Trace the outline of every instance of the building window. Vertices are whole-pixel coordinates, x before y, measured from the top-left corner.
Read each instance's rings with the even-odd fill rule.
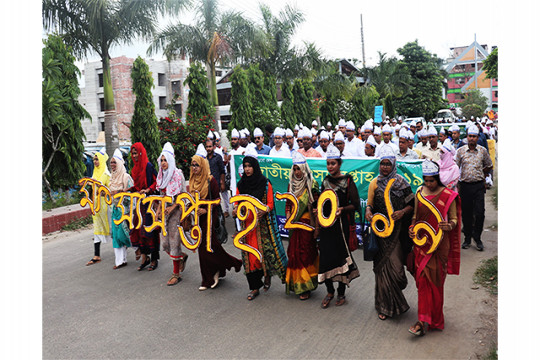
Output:
[[[100,88],[104,87],[103,86],[103,73],[99,73],[101,74],[98,74],[98,83]]]
[[[181,94],[181,88],[180,81],[172,81],[171,84],[173,96],[176,92],[176,94]]]
[[[166,109],[166,97],[162,96],[160,96],[159,99],[159,109]]]
[[[158,86],[165,86],[165,74],[161,73],[158,73]]]
[[[105,131],[105,122],[103,121],[101,122],[100,123],[100,129],[101,127],[100,131]]]
[[[465,79],[463,77],[459,77],[457,78],[456,79],[456,84],[463,84],[465,83]]]
[[[182,116],[182,104],[175,104],[174,107],[174,111],[176,112],[176,116],[179,118],[183,117]]]
[[[216,70],[216,75],[217,77],[222,76],[222,71],[220,70]]]
[[[105,107],[104,98],[99,98],[100,106],[100,111],[103,112],[105,111]]]

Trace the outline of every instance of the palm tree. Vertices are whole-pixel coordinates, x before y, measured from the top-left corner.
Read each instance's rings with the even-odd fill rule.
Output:
[[[367,69],[368,78],[368,82],[374,86],[381,97],[384,98],[390,94],[394,98],[398,98],[409,93],[411,78],[403,64],[393,57],[390,58],[386,58],[386,53],[378,52],[379,56],[379,62],[376,67]]]
[[[58,31],[62,34],[64,40],[73,50],[75,56],[79,59],[85,58],[91,53],[97,53],[101,59],[103,70],[103,85],[105,109],[105,130],[106,148],[110,159],[114,151],[118,146],[118,133],[109,62],[110,56],[109,51],[112,46],[122,44],[130,44],[137,36],[147,41],[154,35],[157,21],[158,15],[171,14],[177,13],[189,4],[189,0],[43,0],[42,12],[44,29]]]
[[[176,57],[187,55],[192,59],[204,63],[207,69],[211,99],[216,110],[215,121],[219,125],[219,106],[216,85],[216,64],[221,63],[226,63],[241,56],[242,52],[250,46],[250,39],[255,38],[256,28],[238,12],[232,10],[221,12],[219,8],[217,0],[202,0],[196,10],[196,18],[198,19],[194,25],[182,24],[170,25],[156,35],[147,51],[149,55],[163,49],[164,55],[170,60]]]

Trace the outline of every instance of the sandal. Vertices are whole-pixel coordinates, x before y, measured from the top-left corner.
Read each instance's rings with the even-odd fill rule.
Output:
[[[179,283],[182,279],[180,276],[180,274],[176,274],[174,272],[169,280],[168,279],[167,286],[173,286]]]
[[[418,321],[414,324],[415,325],[407,330],[412,334],[416,336],[424,336],[425,334],[425,330],[423,322]],[[414,330],[418,328],[418,330],[414,331]]]
[[[265,292],[269,290],[271,286],[271,277],[269,276],[267,277],[265,277],[264,284],[263,288]]]
[[[331,301],[334,297],[334,295],[327,294],[323,300],[321,304],[321,307],[324,309],[328,308],[328,305],[329,307]]]
[[[248,295],[247,298],[250,302],[252,300],[259,295],[259,290],[255,290],[251,291]]]
[[[137,270],[140,271],[142,271],[145,267],[149,265],[150,263],[151,262],[149,257],[147,257],[145,262],[144,262],[139,266]]]
[[[92,265],[97,263],[101,262],[101,258],[95,259],[96,258],[92,258],[91,260],[87,262],[86,266]]]
[[[158,268],[158,260],[156,260],[155,263],[151,264],[148,269],[148,271],[152,271]]]
[[[385,319],[386,321],[387,317],[385,314],[379,313],[378,316],[379,319],[384,321]]]
[[[137,249],[135,252],[135,260],[138,261],[140,259],[141,255],[140,249]]]
[[[346,304],[346,299],[345,295],[338,295],[337,300],[335,304],[335,306],[341,306],[345,304]]]
[[[118,269],[127,265],[127,262],[123,262],[122,264],[114,266],[113,269]]]
[[[300,293],[299,299],[302,300],[306,300],[310,298],[310,291],[306,291],[308,292],[305,292],[301,294]]]

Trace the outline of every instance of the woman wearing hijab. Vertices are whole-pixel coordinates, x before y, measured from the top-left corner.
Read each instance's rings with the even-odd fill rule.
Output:
[[[441,147],[441,151],[440,160],[437,162],[440,167],[440,173],[439,173],[442,184],[452,190],[455,190],[459,181],[460,175],[460,169],[456,164],[454,160],[454,156],[456,151],[450,140],[451,139],[446,139]]]
[[[140,207],[142,218],[142,225],[139,229],[133,228],[130,232],[130,238],[133,248],[137,247],[136,256],[137,261],[142,253],[142,262],[137,270],[140,271],[150,264],[149,271],[155,270],[158,266],[159,254],[159,228],[149,232],[144,229],[145,226],[150,226],[153,222],[152,215],[147,213],[148,205],[140,203]],[[129,190],[145,194],[151,194],[155,192],[156,188],[156,179],[157,173],[154,167],[148,160],[146,151],[142,143],[138,142],[132,145],[131,150],[131,154],[134,165],[131,172],[132,177],[134,181],[134,186]],[[134,227],[138,225],[139,217],[134,217]]]
[[[460,197],[456,192],[445,187],[439,177],[439,168],[436,163],[429,161],[423,162],[424,185],[417,190],[433,207],[437,208],[442,217],[441,222],[437,219],[433,212],[423,203],[415,199],[415,210],[409,232],[411,238],[417,237],[421,238],[427,235],[428,240],[422,247],[415,244],[413,252],[415,261],[408,261],[408,264],[415,264],[409,269],[415,278],[418,291],[418,322],[409,328],[409,332],[417,336],[422,336],[428,328],[444,329],[443,303],[444,299],[444,283],[447,274],[459,275],[460,259],[461,211]],[[442,229],[442,237],[435,250],[428,254],[433,244],[433,237],[421,229],[417,235],[414,230],[414,225],[418,222],[426,222],[434,229],[435,233]]]
[[[278,229],[274,209],[274,197],[272,185],[268,179],[263,176],[255,153],[249,147],[242,162],[243,174],[237,186],[237,194],[250,195],[258,199],[267,206],[267,211],[258,211],[258,219],[256,227],[250,232],[245,235],[244,242],[259,251],[262,257],[260,262],[253,254],[242,251],[243,264],[250,290],[247,299],[252,300],[259,295],[261,286],[266,291],[270,288],[272,275],[277,275],[284,284],[287,265],[287,258]],[[253,214],[249,213],[243,225],[244,229],[255,220]],[[235,205],[233,216],[236,217],[237,209]]]
[[[393,211],[391,217],[395,223],[392,233],[387,237],[377,237],[379,250],[374,259],[373,270],[375,274],[375,305],[380,320],[395,316],[407,311],[409,307],[402,291],[407,285],[407,278],[404,270],[405,252],[402,248],[402,237],[404,236],[408,239],[409,214],[413,214],[414,196],[410,186],[404,178],[396,173],[396,159],[395,154],[391,148],[383,146],[380,153],[380,161],[379,176],[371,181],[368,191],[368,198],[365,218],[370,223],[374,214],[379,213],[388,218],[388,211],[385,204],[384,193],[390,180],[395,179],[391,187],[389,195]]]
[[[352,280],[359,277],[359,271],[350,251],[349,244],[352,236],[357,236],[350,230],[354,223],[355,212],[360,208],[360,200],[354,180],[350,174],[342,174],[340,169],[342,162],[339,149],[332,145],[327,148],[327,169],[329,173],[323,180],[321,188],[321,194],[328,189],[334,190],[338,198],[336,216],[336,221],[330,227],[321,227],[317,223],[315,238],[320,231],[319,249],[320,253],[318,277],[318,282],[326,284],[327,294],[320,305],[324,309],[328,308],[335,294],[334,282],[338,282],[338,294],[335,306],[341,306],[346,304],[345,290]],[[324,218],[330,217],[331,203],[327,200],[322,209]]]
[[[112,269],[118,269],[127,265],[126,254],[127,256],[127,248],[131,246],[129,235],[129,228],[126,221],[124,221],[117,226],[113,221],[118,220],[123,216],[121,209],[118,205],[119,200],[114,198],[113,197],[112,212],[112,242],[115,255],[115,265]],[[131,177],[126,171],[122,154],[120,150],[116,149],[110,162],[112,173],[109,189],[110,189],[111,195],[126,191],[133,186],[133,181]],[[128,203],[124,207],[125,213],[129,213],[130,209]]]
[[[289,229],[289,245],[287,251],[288,261],[285,280],[286,284],[286,293],[288,294],[292,291],[299,296],[299,300],[307,300],[310,296],[311,292],[317,288],[318,284],[317,278],[318,274],[319,263],[317,246],[313,231],[308,231],[300,229]],[[290,174],[290,180],[288,190],[298,199],[298,208],[293,222],[303,223],[315,227],[315,220],[313,215],[314,195],[318,195],[319,191],[318,183],[312,178],[311,171],[304,156],[295,151],[292,156],[293,164]],[[287,200],[285,210],[287,219],[291,218],[292,203]]]
[[[94,229],[94,256],[91,260],[87,262],[87,266],[92,265],[101,261],[100,252],[100,246],[102,242],[105,243],[111,239],[110,227],[108,211],[109,207],[106,203],[103,195],[100,200],[100,208],[98,212],[92,216]],[[108,157],[104,148],[97,152],[96,152],[93,159],[94,167],[92,178],[101,182],[105,186],[109,187],[111,174],[107,168],[107,163]]]
[[[213,252],[207,252],[207,207],[199,207],[198,212],[202,239],[198,249],[200,267],[202,278],[201,285],[198,290],[203,291],[209,288],[214,288],[218,285],[219,279],[225,277],[226,271],[234,268],[236,272],[240,271],[242,263],[241,260],[229,255],[223,248],[217,238],[216,229],[218,225],[218,204],[212,207],[212,220],[211,247]],[[189,191],[193,198],[198,191],[201,200],[211,200],[220,199],[220,190],[217,180],[211,175],[208,161],[204,157],[206,152],[201,144],[191,161],[191,170],[189,184]]]
[[[165,237],[160,231],[160,240],[163,250],[171,257],[173,264],[173,273],[167,283],[168,286],[175,286],[181,279],[180,272],[184,270],[188,255],[182,251],[180,236],[178,230],[180,223],[180,208],[176,201],[177,195],[186,191],[186,185],[184,176],[182,170],[176,167],[174,150],[171,144],[167,142],[157,160],[160,165],[159,172],[156,181],[156,188],[162,196],[170,196],[172,199],[172,203],[164,209],[165,216],[164,220],[167,234]],[[161,216],[161,211],[159,211],[157,216]]]

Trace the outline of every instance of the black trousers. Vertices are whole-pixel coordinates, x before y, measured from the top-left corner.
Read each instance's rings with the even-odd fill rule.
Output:
[[[325,283],[327,290],[328,293],[333,294],[335,293],[333,282],[331,279],[326,279],[324,283]],[[338,282],[338,296],[344,296],[346,287],[346,284],[342,282]]]
[[[263,279],[264,274],[263,270],[256,270],[256,271],[248,273],[246,275],[248,282],[250,290],[257,290],[264,286]]]
[[[484,181],[481,181],[473,183],[459,182],[459,194],[461,198],[463,232],[465,237],[464,243],[470,243],[472,238],[477,243],[481,241],[481,236],[483,229],[485,214],[485,188]]]

